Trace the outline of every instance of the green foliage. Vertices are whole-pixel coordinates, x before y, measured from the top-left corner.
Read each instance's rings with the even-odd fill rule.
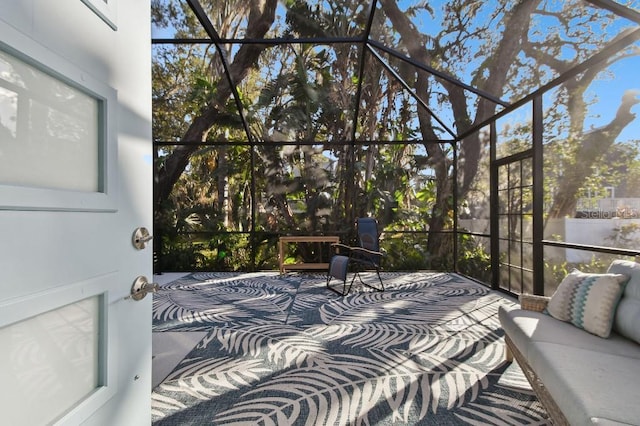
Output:
[[[608,237],[606,239],[612,247],[632,249],[636,248],[640,246],[640,225],[636,223],[625,223],[621,218],[619,227],[614,228],[613,233]]]
[[[620,255],[601,253],[594,253],[589,262],[579,263],[545,261],[545,290],[548,294],[552,294],[564,277],[574,269],[578,269],[584,272],[600,273],[604,273],[613,260],[622,258]],[[624,220],[620,220],[620,226],[613,229],[613,231],[605,240],[610,247],[619,248],[636,249],[640,243],[640,225],[632,222],[626,224]]]
[[[584,263],[560,262],[558,263],[548,260],[544,262],[544,286],[546,295],[551,295],[560,283],[573,269],[577,269],[583,272],[594,273],[604,273],[607,269],[611,262],[620,256],[601,254],[597,256],[595,254],[589,262]]]
[[[205,257],[200,251],[199,247],[188,241],[181,241],[173,236],[162,236],[160,251],[162,255],[158,257],[157,269],[160,271],[184,272],[201,270],[205,262]]]
[[[472,235],[463,234],[459,236],[459,255],[457,261],[458,268],[460,272],[486,283],[491,283],[491,257],[489,252],[486,247],[479,243]]]
[[[386,233],[383,244],[388,253],[384,266],[386,270],[451,269],[453,262],[453,191],[456,184],[458,199],[473,211],[486,210],[489,194],[487,134],[468,135],[458,145],[458,175],[454,177],[452,144],[427,142],[448,136],[434,117],[443,112],[458,133],[490,116],[492,108],[477,96],[436,79],[407,62],[383,54],[383,59],[409,85],[419,90],[418,97],[432,109],[428,114],[393,76],[365,49],[354,49],[345,43],[326,45],[298,44],[269,46],[237,72],[236,88],[251,134],[246,136],[235,98],[216,99],[226,83],[218,51],[212,45],[153,46],[153,138],[160,141],[180,141],[194,123],[205,128],[200,136],[215,145],[197,150],[155,218],[162,270],[276,268],[276,236],[283,234],[335,234],[350,242],[356,216],[376,216]],[[590,19],[574,2],[540,4],[540,11],[527,12],[527,2],[514,2],[531,16],[521,21],[535,24],[541,13],[551,30],[523,32],[517,43],[501,43],[501,32],[518,13],[513,2],[499,0],[497,9],[488,3],[465,0],[441,5],[419,3],[402,12],[398,2],[382,2],[374,18],[375,40],[411,54],[412,60],[420,61],[420,51],[429,59],[424,63],[450,75],[471,77],[473,86],[504,99],[517,99],[552,78],[552,65],[565,59],[578,60],[598,43],[591,28],[569,34],[564,32],[561,10],[574,22]],[[581,98],[588,81],[573,90],[563,86],[545,98],[545,203],[553,202],[555,186],[568,180],[568,172],[579,168],[576,158],[586,117]],[[272,30],[286,37],[361,37],[368,24],[368,6],[343,0],[310,6],[306,1],[286,0],[286,22],[278,21]],[[625,186],[630,195],[640,190],[640,165],[637,146],[616,145],[601,156],[574,194],[603,185]],[[202,1],[202,5],[223,38],[234,38],[244,31],[252,2],[229,1],[221,2]],[[205,36],[194,14],[185,12],[186,3],[152,1],[152,12],[155,25],[175,29],[178,36]],[[490,258],[483,246],[466,234],[459,239],[458,265],[463,272],[489,282]],[[528,106],[525,123],[505,126],[499,136],[498,158],[525,152],[533,146]],[[405,17],[434,20],[433,33],[419,34],[413,25],[397,25],[395,10]],[[532,178],[526,170],[504,169],[499,178],[500,184],[509,178],[514,188],[528,186]],[[504,199],[513,209],[531,210],[532,191],[511,192]],[[184,163],[170,161],[178,146],[158,149],[157,170]],[[621,229],[611,243],[617,246],[633,246],[632,229]],[[231,63],[250,46],[227,44],[222,53]],[[568,265],[549,265],[550,275],[561,276]],[[514,64],[504,75],[496,75],[506,64]],[[206,116],[203,112],[214,104],[216,111]],[[361,91],[358,106],[353,94]],[[545,64],[545,53],[555,60]],[[561,54],[568,47],[575,55]],[[518,50],[502,53],[510,45]],[[285,141],[292,144],[285,146],[272,143]],[[362,58],[365,72],[359,73]]]
[[[385,270],[396,271],[413,271],[429,269],[429,263],[430,259],[426,251],[426,236],[419,234],[398,234],[387,235],[381,243],[386,252],[382,265]]]

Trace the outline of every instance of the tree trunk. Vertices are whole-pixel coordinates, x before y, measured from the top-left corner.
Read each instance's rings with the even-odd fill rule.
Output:
[[[514,8],[506,19],[504,36],[495,52],[486,61],[488,73],[486,79],[479,79],[475,83],[478,87],[499,97],[504,90],[510,65],[520,51],[522,42],[528,32],[531,14],[541,1],[521,1]],[[429,236],[427,248],[433,259],[444,259],[450,257],[450,237],[442,233],[445,229],[448,218],[452,210],[452,200],[453,188],[449,161],[441,144],[425,143],[431,166],[435,169],[437,190],[436,199],[429,221]],[[412,58],[424,64],[432,64],[432,57],[438,53],[427,50],[426,37],[418,32],[406,16],[398,7],[396,1],[380,0],[381,4],[394,27],[398,31]],[[479,133],[462,140],[458,168],[460,184],[458,188],[458,196],[462,198],[466,195],[477,173],[482,148]],[[471,121],[465,91],[457,85],[446,82],[442,82],[447,92],[453,111],[458,134],[468,129]],[[418,115],[423,138],[427,140],[436,140],[432,119],[426,110],[418,107]],[[495,113],[496,104],[481,98],[474,122],[481,122]],[[420,70],[415,87],[416,93],[429,93],[427,74]]]
[[[201,147],[200,142],[206,140],[207,134],[220,116],[224,112],[225,104],[232,93],[232,89],[227,79],[223,77],[218,84],[215,96],[193,121],[183,136],[182,141],[190,144],[177,146],[158,169],[154,194],[156,209],[169,197],[175,184],[189,163],[191,155]],[[247,38],[262,38],[270,28],[275,19],[275,11],[277,4],[277,0],[252,1],[247,28]],[[244,44],[238,51],[229,67],[231,79],[236,86],[247,76],[250,69],[255,66],[262,52],[266,49],[268,45],[258,44]]]
[[[623,129],[635,119],[636,115],[631,112],[631,108],[640,102],[636,97],[637,91],[627,91],[624,95],[615,117],[610,123],[603,127],[594,130],[584,135],[583,140],[578,146],[575,156],[574,166],[565,169],[549,213],[549,218],[571,217],[575,215],[579,189],[584,183],[587,177],[591,175],[591,167],[598,162],[609,149]]]

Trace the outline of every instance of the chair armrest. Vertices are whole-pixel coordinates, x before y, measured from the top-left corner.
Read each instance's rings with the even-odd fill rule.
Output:
[[[340,243],[331,243],[331,247],[334,247],[340,249],[344,249],[351,250],[352,248],[353,247]]]
[[[521,294],[519,297],[520,304],[522,309],[539,312],[542,312],[546,307],[551,297],[526,294]]]
[[[343,249],[358,253],[364,253],[369,255],[382,256],[386,255],[386,251],[383,250],[379,251],[374,251],[370,250],[360,247],[354,246],[350,246],[340,243],[332,243],[331,246],[339,249]]]
[[[350,247],[349,249],[353,251],[354,252],[360,253],[364,253],[370,255],[381,256],[385,255],[385,253],[381,251],[374,251],[370,250],[360,247]]]

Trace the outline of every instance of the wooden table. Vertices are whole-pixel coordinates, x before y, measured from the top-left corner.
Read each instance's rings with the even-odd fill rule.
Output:
[[[321,270],[323,269],[328,271],[329,263],[308,263],[284,264],[285,254],[285,248],[288,243],[339,243],[339,236],[283,236],[279,238],[279,265],[280,273],[284,274],[286,269],[293,269],[300,270],[305,269]]]

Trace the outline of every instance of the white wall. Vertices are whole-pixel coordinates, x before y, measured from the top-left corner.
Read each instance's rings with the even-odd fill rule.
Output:
[[[548,240],[557,240],[569,243],[602,246],[612,246],[610,239],[621,226],[632,224],[640,225],[640,219],[606,219],[562,218],[548,220],[544,232],[544,238]],[[546,247],[544,254],[546,259],[576,263],[589,262],[593,256],[592,252],[580,250],[551,247]],[[459,226],[474,232],[489,233],[489,220],[459,220]],[[637,236],[640,241],[640,235]]]
[[[625,225],[634,224],[640,225],[640,219],[584,219],[567,218],[563,219],[556,219],[550,220],[545,231],[545,238],[550,239],[552,233],[565,236],[561,240],[569,243],[594,245],[601,246],[612,246],[611,238],[621,226]],[[589,262],[593,256],[592,252],[570,249],[566,249],[564,257],[567,262],[576,263]],[[546,249],[544,254],[549,255]],[[557,249],[560,253],[562,249]]]

